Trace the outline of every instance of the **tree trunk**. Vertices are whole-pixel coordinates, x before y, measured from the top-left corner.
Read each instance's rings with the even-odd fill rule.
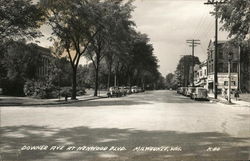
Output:
[[[71,99],[74,100],[76,99],[76,91],[77,93],[76,88],[77,84],[76,81],[77,69],[75,66],[73,69],[72,83],[72,94]]]
[[[117,85],[117,76],[115,71],[114,80],[114,87],[118,86]]]
[[[107,90],[108,89],[110,88],[110,84],[111,72],[111,64],[109,64],[108,78]]]
[[[95,73],[95,87],[94,96],[97,96],[98,92],[99,84],[99,60],[97,60],[96,68]],[[97,59],[99,59],[98,57]]]

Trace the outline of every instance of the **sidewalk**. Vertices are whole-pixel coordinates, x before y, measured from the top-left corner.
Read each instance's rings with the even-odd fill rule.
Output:
[[[88,101],[98,99],[106,98],[108,96],[104,93],[102,93],[98,96],[93,96],[93,94],[89,94],[81,96],[77,96],[77,98],[76,100],[72,100],[71,101],[70,96],[66,102],[64,97],[59,98],[53,99],[39,99],[28,97],[22,97],[4,96],[0,96],[0,107],[3,106],[27,106],[44,105],[53,105],[68,104],[83,101]]]
[[[208,95],[210,99],[210,101],[218,102],[228,105],[233,105],[242,106],[246,106],[250,107],[250,102],[244,101],[240,99],[239,99],[237,102],[233,96],[232,96],[231,100],[232,104],[229,104],[227,100],[225,98],[224,99],[222,95],[218,95],[217,97],[217,101],[215,98],[214,100],[214,95],[213,93],[209,93]]]

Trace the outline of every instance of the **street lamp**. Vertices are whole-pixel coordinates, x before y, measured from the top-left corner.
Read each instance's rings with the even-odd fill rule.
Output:
[[[231,103],[231,63],[233,54],[234,53],[230,52],[228,54],[228,103]]]

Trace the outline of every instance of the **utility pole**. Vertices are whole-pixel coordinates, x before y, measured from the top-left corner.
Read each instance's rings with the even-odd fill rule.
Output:
[[[231,65],[232,57],[233,53],[229,52],[228,59],[228,92],[227,90],[228,94],[228,103],[231,103]]]
[[[209,0],[205,3],[203,4],[208,5],[214,5],[215,7],[215,40],[214,44],[215,48],[214,63],[214,84],[213,82],[214,88],[214,98],[217,99],[217,93],[218,79],[217,72],[218,74],[217,68],[217,64],[218,42],[218,5],[223,4],[224,4],[228,1],[226,0],[222,1],[222,0],[219,1]]]
[[[200,40],[197,40],[194,39],[190,40],[186,40],[186,43],[190,44],[192,44],[188,46],[192,47],[192,81],[191,79],[192,83],[192,87],[194,87],[194,48],[198,45],[200,44]]]

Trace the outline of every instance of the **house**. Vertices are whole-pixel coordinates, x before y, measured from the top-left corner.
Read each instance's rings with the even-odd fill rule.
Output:
[[[207,62],[205,59],[205,61],[198,65],[195,65],[194,70],[194,86],[199,87],[201,87],[208,88],[207,81]]]

